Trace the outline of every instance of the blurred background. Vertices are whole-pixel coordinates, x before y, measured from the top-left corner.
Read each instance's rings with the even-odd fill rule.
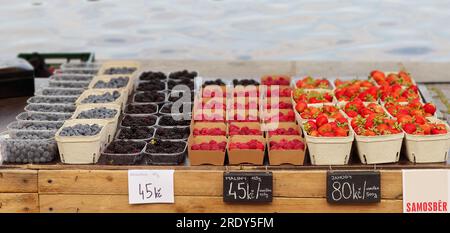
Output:
[[[0,42],[1,50],[0,57],[15,57],[18,53],[35,51],[46,52],[94,51],[97,58],[195,59],[200,60],[328,60],[345,61],[349,60],[404,61],[430,61],[439,62],[450,61],[450,1],[398,0],[331,1],[309,0],[290,1],[250,0],[225,0],[221,1],[203,0],[155,1],[135,0],[131,1],[107,0],[88,1],[84,0],[22,0],[18,1],[0,0],[1,5],[0,9],[1,33]]]

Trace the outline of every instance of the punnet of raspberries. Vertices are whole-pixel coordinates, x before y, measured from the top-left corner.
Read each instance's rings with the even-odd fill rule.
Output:
[[[279,141],[271,141],[270,144],[270,150],[304,150],[305,146],[305,145],[301,140],[297,139],[290,140],[284,139],[283,139]]]
[[[225,141],[221,142],[218,142],[214,140],[211,140],[208,142],[193,144],[191,147],[192,150],[204,150],[221,151],[225,151],[227,143]]]
[[[253,139],[247,142],[234,142],[230,143],[229,148],[230,150],[234,150],[238,149],[242,150],[243,149],[260,150],[264,150],[265,149],[265,145],[261,142],[255,139]]]
[[[236,126],[237,125],[230,124],[229,129],[229,134],[232,135],[262,135],[262,133],[260,129],[252,129],[246,126],[242,127]]]
[[[299,130],[298,130],[294,128],[291,127],[287,129],[285,128],[279,128],[275,130],[271,131],[269,131],[269,136],[278,135],[299,135]]]
[[[270,86],[271,85],[290,85],[290,83],[289,78],[282,76],[268,76],[263,78],[262,83],[264,85]]]
[[[194,136],[203,135],[207,135],[218,136],[222,135],[224,136],[226,135],[226,131],[219,128],[220,127],[217,127],[213,128],[200,128],[202,129],[196,128],[194,129],[193,134]]]

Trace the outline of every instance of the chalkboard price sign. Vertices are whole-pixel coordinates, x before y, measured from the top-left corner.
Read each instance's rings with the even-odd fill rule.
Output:
[[[373,203],[380,202],[381,196],[380,173],[377,171],[327,171],[327,201],[330,203]]]
[[[224,172],[223,185],[223,198],[224,202],[237,202],[241,203],[246,202],[272,202],[273,188],[273,177],[272,172]]]

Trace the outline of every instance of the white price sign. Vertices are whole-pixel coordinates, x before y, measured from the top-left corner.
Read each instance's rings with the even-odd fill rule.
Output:
[[[128,173],[129,200],[129,204],[159,203],[174,203],[174,180],[173,178],[174,170],[129,170]]]

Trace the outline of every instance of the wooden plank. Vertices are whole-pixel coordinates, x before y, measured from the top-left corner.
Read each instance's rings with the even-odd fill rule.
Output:
[[[387,212],[391,213],[398,212],[402,212],[402,200],[383,200],[379,203],[375,204],[359,205],[332,205],[328,204],[325,198],[274,198],[272,203],[251,205],[241,204],[230,204],[224,203],[221,197],[195,196],[179,196],[175,197],[175,204],[152,204],[128,205],[128,195],[40,195],[40,211],[43,213],[70,213],[113,212],[147,212],[170,213],[180,212],[199,213],[205,213],[209,212],[216,213],[227,213],[262,212],[266,213],[275,212],[279,213],[300,212],[310,213],[319,212]]]
[[[35,213],[39,212],[39,199],[37,193],[0,193],[0,213]]]
[[[0,193],[37,193],[37,182],[38,180],[37,175],[37,171],[29,170],[0,170]]]
[[[42,194],[128,194],[127,171],[85,170],[68,170],[60,171],[44,170],[39,172],[39,192]],[[325,197],[326,179],[326,171],[273,171],[274,179],[274,196],[279,197]],[[194,171],[177,170],[174,175],[175,191],[175,196],[222,196],[223,189],[222,185],[223,171]],[[402,199],[402,186],[401,171],[381,171],[381,175],[382,189],[382,198],[387,199]]]

